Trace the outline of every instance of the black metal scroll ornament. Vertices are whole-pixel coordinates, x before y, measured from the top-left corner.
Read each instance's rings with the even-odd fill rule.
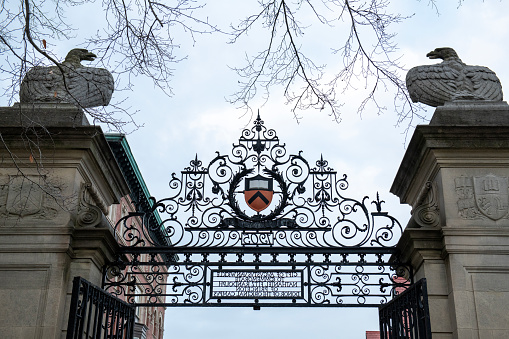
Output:
[[[259,114],[252,128],[243,130],[238,144],[234,144],[230,155],[223,155],[217,152],[215,157],[205,168],[197,156],[190,162],[190,166],[184,169],[180,179],[173,173],[169,184],[171,196],[158,201],[152,198],[152,210],[139,214],[145,221],[153,217],[155,210],[164,218],[158,222],[143,222],[144,226],[140,229],[129,224],[129,216],[119,221],[116,228],[125,238],[125,247],[145,246],[147,241],[156,246],[170,245],[175,248],[243,247],[322,248],[344,248],[365,246],[374,247],[391,247],[402,232],[402,227],[396,219],[381,209],[382,201],[378,198],[370,204],[367,196],[358,201],[343,195],[348,187],[347,176],[336,177],[337,172],[328,166],[328,162],[321,157],[312,168],[301,153],[288,155],[284,144],[280,143],[275,131],[266,128]],[[165,241],[153,235],[161,230]],[[375,204],[375,211],[370,212],[369,207]]]
[[[322,157],[312,165],[299,153],[289,155],[273,129],[267,129],[258,115],[251,129],[245,129],[229,155],[217,154],[206,167],[196,156],[178,179],[174,173],[169,184],[171,197],[157,201],[151,197],[151,210],[129,214],[117,223],[117,233],[123,236],[118,260],[105,268],[104,287],[112,293],[140,306],[162,305],[167,306],[269,306],[286,307],[317,306],[377,306],[387,302],[414,279],[411,267],[399,262],[395,243],[403,230],[397,220],[381,209],[383,201],[377,196],[373,202],[367,197],[357,200],[345,196],[348,185],[346,174],[337,179],[337,174]]]

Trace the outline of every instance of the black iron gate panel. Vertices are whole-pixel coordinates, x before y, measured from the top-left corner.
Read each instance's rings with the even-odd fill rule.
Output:
[[[294,250],[273,248],[268,254],[266,249],[254,248],[241,251],[229,249],[211,250],[172,250],[179,252],[180,261],[164,261],[164,267],[152,260],[161,249],[153,248],[152,254],[145,249],[139,249],[132,260],[111,265],[106,273],[105,287],[110,293],[119,295],[140,306],[200,306],[233,307],[245,306],[284,307],[335,307],[342,306],[365,307],[376,307],[391,300],[398,289],[407,288],[411,282],[411,270],[406,266],[392,262],[393,249],[368,249],[360,250],[333,249],[317,251],[313,250]]]
[[[69,316],[66,339],[132,339],[135,319],[135,307],[104,291],[81,277],[75,277],[73,281],[73,290],[69,313]]]
[[[299,152],[291,155],[280,141],[274,130],[266,128],[258,115],[251,129],[245,129],[229,154],[218,153],[206,166],[196,155],[178,177],[174,172],[168,186],[169,197],[158,200],[152,197],[138,198],[138,211],[122,218],[115,226],[121,248],[117,261],[105,268],[104,288],[136,305],[201,306],[378,306],[391,300],[397,289],[412,283],[412,273],[409,266],[399,262],[395,244],[403,230],[399,222],[383,209],[379,194],[374,200],[366,196],[356,199],[346,195],[349,185],[346,174],[339,175],[322,156],[312,164]]]
[[[387,304],[380,306],[379,310],[381,339],[432,339],[428,303],[426,279],[422,279],[410,287],[403,291]]]

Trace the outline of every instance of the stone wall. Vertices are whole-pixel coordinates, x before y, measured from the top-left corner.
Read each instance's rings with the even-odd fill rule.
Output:
[[[434,339],[447,338],[509,338],[509,314],[506,310],[509,299],[509,106],[504,102],[496,103],[476,102],[456,102],[437,109],[429,125],[417,126],[390,192],[400,197],[401,202],[412,205],[412,217],[398,245],[403,253],[404,259],[410,261],[416,271],[416,279],[427,277],[432,331]]]
[[[73,277],[79,275],[97,285],[101,285],[103,264],[112,258],[117,246],[114,234],[105,217],[107,207],[128,193],[128,188],[100,128],[88,125],[82,111],[70,105],[18,105],[0,108],[0,219],[0,338],[64,338],[67,325],[68,310]]]

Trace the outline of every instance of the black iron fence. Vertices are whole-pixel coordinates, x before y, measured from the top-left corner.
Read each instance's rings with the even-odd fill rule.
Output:
[[[432,339],[431,331],[427,292],[426,279],[422,279],[402,292],[391,301],[386,304],[379,307],[380,323],[380,339]]]
[[[104,291],[81,277],[75,277],[73,281],[73,290],[70,308],[67,332],[67,339],[129,339],[133,338],[133,334],[135,315],[135,307],[134,307]]]

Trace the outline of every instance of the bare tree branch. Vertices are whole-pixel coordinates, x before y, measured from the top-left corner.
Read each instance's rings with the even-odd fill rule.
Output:
[[[389,26],[407,18],[395,13],[388,13],[389,0],[322,0],[318,1],[302,0],[293,1],[283,0],[259,0],[260,12],[244,19],[236,27],[232,27],[234,36],[230,42],[234,43],[258,27],[268,31],[266,47],[251,57],[246,57],[245,66],[233,68],[241,78],[239,90],[232,95],[231,102],[250,110],[250,104],[261,89],[266,101],[275,87],[282,87],[286,102],[291,105],[295,119],[299,119],[297,112],[307,110],[311,108],[328,111],[335,121],[340,121],[342,96],[350,89],[365,92],[365,97],[358,102],[358,114],[362,113],[368,105],[373,105],[379,113],[387,109],[380,104],[379,96],[386,96],[388,92],[392,92],[395,98],[394,103],[400,118],[400,122],[417,116],[420,108],[411,102],[401,75],[404,71],[398,62],[397,49],[394,39],[396,34],[389,32]],[[329,47],[332,52],[342,57],[343,67],[338,70],[332,70],[326,65],[319,65],[315,56],[311,56],[313,51],[306,45],[304,34],[307,28],[314,25],[326,25],[331,32],[337,32]],[[315,17],[315,21],[305,24],[297,19],[298,15],[307,19]],[[329,43],[329,39],[322,39],[324,45]],[[340,47],[333,46],[340,40]],[[345,37],[341,43],[341,36]]]
[[[173,36],[176,29],[187,32],[193,42],[196,34],[206,34],[221,31],[207,20],[200,19],[198,14],[205,6],[192,0],[176,0],[169,3],[152,0],[106,0],[101,4],[105,19],[94,35],[84,38],[83,47],[89,48],[101,57],[98,61],[113,73],[117,82],[117,90],[133,88],[131,80],[140,75],[148,77],[168,95],[172,94],[170,83],[174,65],[186,57],[176,57],[174,50],[180,46],[175,43]],[[8,79],[4,84],[4,93],[10,97],[10,103],[16,99],[21,81],[27,71],[31,67],[49,62],[62,70],[62,66],[51,51],[51,47],[61,39],[69,39],[78,27],[69,22],[65,15],[67,6],[83,6],[89,4],[89,0],[63,0],[43,1],[26,0],[14,1],[2,0],[2,6],[0,10],[0,56],[3,60],[0,67],[1,78]],[[85,111],[96,121],[105,123],[114,129],[121,131],[126,124],[122,119],[114,118],[118,114],[129,117],[126,123],[132,123],[131,114],[119,103],[107,109]]]

